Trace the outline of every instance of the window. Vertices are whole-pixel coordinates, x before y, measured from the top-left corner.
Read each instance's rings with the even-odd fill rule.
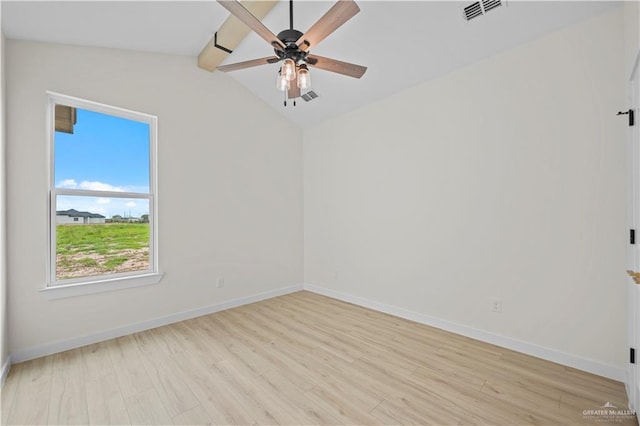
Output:
[[[157,252],[157,216],[155,155],[156,151],[156,117],[145,114],[56,94],[49,93],[50,135],[50,180],[49,184],[50,204],[49,217],[50,253],[47,289],[77,286],[81,284],[112,284],[116,282],[126,286],[158,275]]]

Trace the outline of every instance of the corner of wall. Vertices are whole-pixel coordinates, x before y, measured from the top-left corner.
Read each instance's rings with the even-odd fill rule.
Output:
[[[1,4],[0,7],[0,364],[2,367],[0,378],[0,387],[4,383],[11,364],[8,349],[7,304],[6,265],[6,235],[5,231],[6,227],[5,192],[5,148],[6,144],[5,113],[5,37],[2,30],[1,19]]]
[[[627,73],[627,77],[629,77],[633,70],[640,46],[640,3],[636,2],[624,2],[623,8],[625,56],[625,73]]]

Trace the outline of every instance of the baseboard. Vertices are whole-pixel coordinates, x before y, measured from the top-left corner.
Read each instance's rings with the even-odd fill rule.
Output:
[[[0,372],[0,389],[3,387],[10,370],[10,368],[12,364],[12,360],[11,355],[9,355],[2,366],[2,368]]]
[[[304,284],[305,290],[378,311],[454,333],[492,344],[563,365],[622,382],[626,382],[626,370],[622,368],[556,350],[471,327],[386,304],[359,297],[311,284]]]
[[[298,291],[305,290],[399,317],[482,341],[598,375],[622,382],[626,381],[626,370],[618,367],[504,336],[397,307],[310,284],[305,284],[282,288],[178,313],[97,333],[41,345],[11,353],[1,368],[0,385],[6,380],[11,364],[29,360],[146,330],[264,300]]]
[[[629,400],[628,403],[628,408],[633,411],[637,411],[635,406],[634,401],[631,400],[631,390],[629,386],[630,385],[630,381],[628,376],[624,382],[625,390]]]
[[[302,284],[273,290],[265,292],[191,310],[181,312],[150,320],[136,323],[130,325],[80,337],[58,341],[10,353],[13,364],[53,354],[99,342],[166,325],[209,314],[252,303],[295,292],[304,289]]]

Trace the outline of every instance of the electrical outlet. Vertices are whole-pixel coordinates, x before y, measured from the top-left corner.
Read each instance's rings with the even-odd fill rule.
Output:
[[[501,299],[496,298],[491,300],[491,312],[498,313],[502,313],[502,303]]]
[[[217,285],[216,283],[217,288],[221,288],[224,287],[225,283],[224,278],[222,277],[218,277],[217,280]]]

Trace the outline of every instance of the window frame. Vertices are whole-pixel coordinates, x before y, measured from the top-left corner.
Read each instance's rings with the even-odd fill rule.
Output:
[[[41,290],[49,292],[49,297],[56,298],[107,291],[157,283],[162,277],[158,265],[158,208],[157,185],[157,117],[152,115],[52,92],[47,91],[47,121],[48,187],[47,195],[48,203],[47,226],[48,231],[46,281],[45,287]],[[64,105],[145,123],[149,125],[149,193],[105,191],[78,189],[56,188],[55,175],[55,104]],[[80,196],[145,199],[149,202],[149,270],[114,273],[60,280],[56,279],[56,228],[57,224],[56,209],[56,196]]]

